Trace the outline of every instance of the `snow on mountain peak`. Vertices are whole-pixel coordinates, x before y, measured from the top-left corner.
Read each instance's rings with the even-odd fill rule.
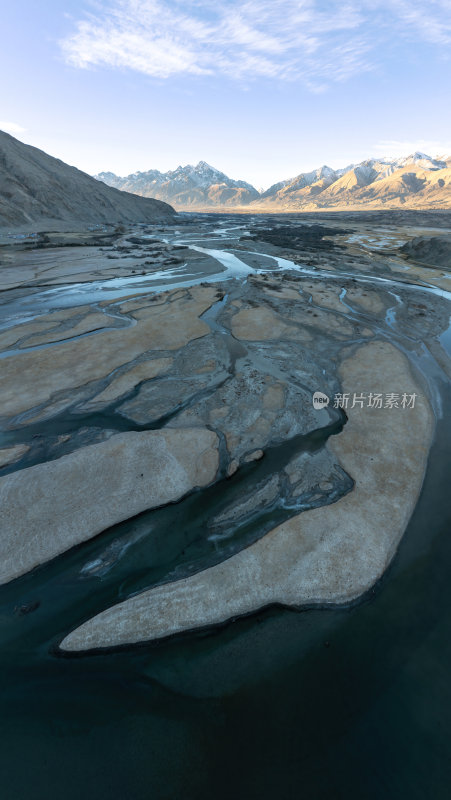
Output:
[[[439,161],[426,154],[418,151],[404,158],[396,159],[396,165],[403,166],[416,165],[427,170],[444,168],[445,164],[443,161]]]
[[[241,206],[253,203],[270,204],[281,203],[286,207],[298,203],[313,203],[316,207],[322,198],[327,204],[331,202],[331,198],[340,197],[342,202],[345,195],[369,189],[369,195],[381,197],[393,174],[402,170],[401,176],[393,178],[393,187],[409,173],[432,173],[450,166],[450,158],[443,154],[434,158],[419,151],[403,157],[374,157],[336,169],[323,165],[310,171],[304,171],[291,178],[272,185],[265,191],[258,191],[247,182],[230,178],[221,171],[201,159],[197,164],[180,165],[174,170],[162,173],[157,170],[133,173],[126,178],[120,178],[111,173],[101,173],[96,177],[110,185],[145,196],[156,197],[173,204],[180,208],[218,206]],[[438,177],[431,175],[431,179],[437,181]],[[421,176],[423,182],[427,179]]]
[[[213,167],[206,162],[202,160],[200,161],[199,161],[195,168],[196,170],[201,172],[208,171],[222,174],[219,170]]]

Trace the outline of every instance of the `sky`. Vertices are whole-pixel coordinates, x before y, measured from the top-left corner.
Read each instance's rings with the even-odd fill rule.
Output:
[[[0,59],[0,128],[89,173],[112,171],[119,175],[151,169],[167,170],[204,160],[236,179],[246,180],[261,188],[325,164],[336,169],[369,157],[406,155],[417,150],[433,155],[451,152],[451,0],[222,0],[39,0],[17,0],[7,3],[3,0]]]

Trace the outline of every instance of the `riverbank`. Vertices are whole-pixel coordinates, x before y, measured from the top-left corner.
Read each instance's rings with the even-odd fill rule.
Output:
[[[451,661],[446,645],[450,510],[446,482],[449,439],[448,343],[449,305],[446,270],[420,272],[401,257],[365,247],[358,242],[324,251],[274,249],[234,217],[163,233],[176,246],[189,244],[220,252],[213,287],[199,288],[214,300],[192,323],[203,335],[172,350],[145,351],[90,385],[87,396],[77,398],[79,387],[67,388],[60,411],[54,397],[44,398],[40,420],[31,407],[3,420],[2,449],[9,451],[1,474],[8,478],[129,432],[186,427],[211,418],[220,433],[218,477],[214,484],[120,523],[0,588],[2,631],[2,725],[5,785],[15,797],[58,793],[63,785],[70,800],[84,787],[97,794],[148,796],[225,797],[245,791],[249,796],[292,798],[302,781],[305,793],[379,798],[381,787],[420,800],[432,789],[435,797],[446,798],[450,779],[439,757],[443,731],[451,730],[444,669]],[[355,498],[362,470],[359,463],[336,471],[345,454],[332,451],[352,430],[352,407],[346,426],[339,408],[313,413],[311,392],[319,389],[333,397],[345,387],[339,365],[360,350],[382,345],[396,348],[396,365],[408,360],[421,396],[428,400],[438,423],[421,494],[389,568],[361,603],[300,611],[272,607],[198,634],[186,632],[168,640],[75,658],[56,649],[68,634],[103,611],[157,587],[195,579],[263,544],[270,531],[295,525],[309,514],[330,514]],[[41,328],[4,346],[2,361],[58,348],[148,325],[156,288],[166,292],[165,276],[128,277],[121,285],[24,287],[1,294],[4,331],[43,321]],[[174,280],[174,306],[159,294],[161,315],[192,301],[187,295],[193,276],[181,273]],[[270,439],[289,386],[295,401],[292,423],[301,427]],[[232,440],[238,419],[244,420],[255,399],[271,430],[242,428],[239,441]],[[187,388],[183,407],[172,406],[171,381]],[[171,417],[145,417],[158,397]],[[89,328],[93,313],[101,314],[108,326]],[[57,326],[39,318],[54,312],[62,316]],[[374,447],[383,454],[384,434],[377,435]],[[240,250],[248,261],[234,274]],[[178,329],[160,332],[156,325],[155,336],[179,335]],[[233,459],[234,447],[238,470],[227,478]],[[161,392],[151,394],[154,381],[161,381]],[[258,268],[258,249],[266,258]],[[406,416],[413,409],[392,409]]]

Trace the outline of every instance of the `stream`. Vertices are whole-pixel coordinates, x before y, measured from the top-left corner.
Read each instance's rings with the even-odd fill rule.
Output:
[[[279,503],[218,538],[207,534],[209,517],[300,452],[315,452],[347,422],[344,413],[332,410],[328,426],[270,448],[262,462],[249,464],[233,476],[169,506],[144,513],[117,526],[0,589],[2,796],[7,800],[46,800],[53,797],[119,800],[255,800],[312,800],[449,799],[451,763],[446,756],[451,728],[451,637],[451,557],[449,475],[451,388],[442,368],[424,343],[419,349],[396,321],[405,294],[431,293],[451,302],[451,291],[399,279],[357,271],[313,268],[267,253],[272,264],[253,268],[225,248],[250,226],[229,221],[206,225],[203,233],[165,232],[166,240],[213,257],[219,266],[216,274],[193,274],[187,265],[159,273],[33,290],[2,298],[1,327],[38,317],[53,309],[117,299],[131,294],[233,279],[245,282],[254,273],[295,271],[313,281],[326,278],[338,284],[344,319],[365,324],[369,319],[375,332],[401,349],[422,374],[438,421],[422,492],[397,554],[382,580],[363,601],[346,608],[293,610],[273,607],[211,631],[181,636],[156,644],[81,657],[62,657],[56,646],[68,631],[101,610],[150,585],[177,578],[217,562],[261,536],[293,512]],[[146,429],[153,426],[134,426],[115,413],[114,406],[94,415],[63,415],[27,428],[26,435],[58,434],[86,425],[117,430]],[[380,321],[354,305],[342,283],[350,278],[367,286],[382,286],[394,301]],[[217,322],[215,307],[202,316],[217,335],[227,334]],[[2,445],[20,443],[24,429],[2,433]],[[451,357],[451,327],[437,342]],[[96,309],[114,316],[114,305]],[[246,255],[259,256],[251,247]]]

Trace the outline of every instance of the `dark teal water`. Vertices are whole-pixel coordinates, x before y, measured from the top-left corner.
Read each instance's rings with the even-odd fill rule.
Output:
[[[445,420],[438,427],[421,498],[392,566],[382,581],[361,604],[342,610],[268,610],[206,634],[181,637],[155,645],[97,656],[64,659],[52,650],[66,630],[90,612],[89,594],[96,590],[98,608],[107,604],[117,576],[80,578],[80,567],[98,547],[98,541],[65,556],[0,590],[2,651],[0,691],[1,795],[4,800],[42,800],[55,797],[148,800],[221,798],[359,798],[431,798],[439,800],[450,797],[451,767],[449,756],[451,725],[451,499],[449,491],[449,460],[451,433]],[[32,601],[41,601],[36,611],[21,617],[13,607]]]
[[[439,421],[421,497],[397,555],[383,579],[362,602],[350,608],[295,610],[271,608],[216,630],[100,655],[67,658],[57,652],[57,644],[72,627],[140,587],[186,573],[221,558],[229,545],[222,542],[220,553],[205,538],[205,523],[212,510],[272,470],[290,453],[275,449],[263,461],[244,469],[225,485],[192,495],[180,504],[140,516],[75,549],[41,569],[0,589],[0,800],[95,800],[299,800],[449,800],[451,793],[451,555],[450,430],[451,388],[441,388],[445,417]],[[247,543],[280,520],[280,509],[271,509],[265,517],[238,531],[229,544],[232,549]],[[324,431],[289,445],[314,450],[325,439]],[[22,615],[20,607],[40,603],[34,611]]]

